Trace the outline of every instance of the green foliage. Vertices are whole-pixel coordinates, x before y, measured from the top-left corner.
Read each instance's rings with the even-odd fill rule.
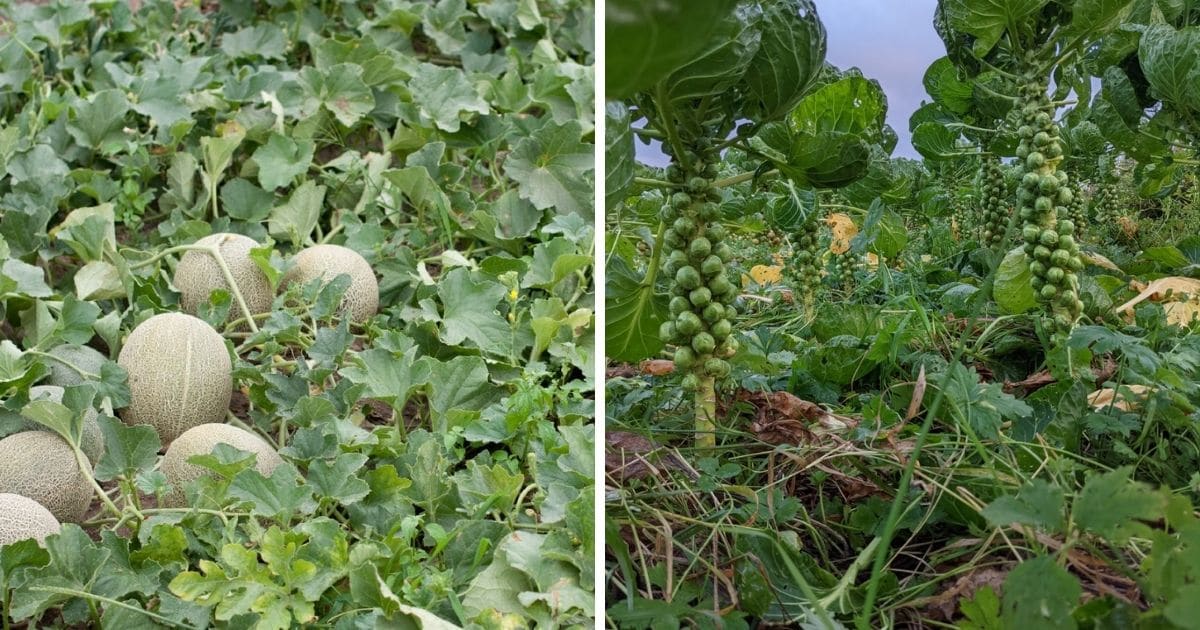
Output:
[[[594,3],[569,0],[502,3],[178,3],[153,1],[26,3],[6,7],[0,111],[0,437],[36,422],[79,445],[84,414],[96,412],[106,451],[94,464],[96,499],[83,524],[68,524],[41,547],[29,540],[0,548],[0,625],[39,627],[586,627],[594,624],[594,271]],[[191,461],[209,473],[174,490],[158,465],[163,443],[154,429],[117,420],[131,400],[129,376],[114,360],[130,330],[152,315],[181,310],[171,271],[199,238],[226,231],[257,240],[250,259],[277,290],[297,251],[318,243],[339,244],[365,257],[378,283],[379,312],[359,322],[342,315],[348,275],[280,289],[267,313],[238,320],[239,288],[219,287],[196,311],[220,332],[232,360],[235,397],[225,419],[259,436],[285,459],[271,474],[260,474],[250,456],[223,444]],[[28,389],[65,370],[84,382],[67,388],[62,404],[29,400]],[[73,345],[95,348],[102,361],[85,369],[55,354]],[[186,507],[166,507],[171,490],[184,491]]]

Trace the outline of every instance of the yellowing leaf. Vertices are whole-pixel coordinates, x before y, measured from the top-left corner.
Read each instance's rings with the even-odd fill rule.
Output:
[[[1163,305],[1166,317],[1169,323],[1176,325],[1185,327],[1200,319],[1200,302],[1191,301],[1189,302],[1168,302]]]
[[[1123,411],[1132,411],[1140,400],[1153,390],[1148,386],[1142,385],[1127,385],[1122,388],[1118,398],[1118,392],[1116,388],[1106,388],[1090,393],[1087,398],[1089,404],[1096,410],[1102,410],[1110,406]]]
[[[843,213],[832,213],[826,217],[825,222],[831,229],[833,238],[829,248],[832,253],[837,254],[842,254],[849,250],[851,241],[858,232],[858,228],[850,217]]]
[[[780,282],[782,274],[782,267],[778,265],[756,265],[750,269],[750,276],[753,281],[760,285],[774,284]]]
[[[1131,316],[1134,306],[1148,299],[1155,301],[1167,301],[1175,303],[1193,302],[1200,298],[1200,280],[1183,277],[1163,277],[1155,280],[1145,285],[1137,296],[1116,308],[1116,312]],[[1177,317],[1189,317],[1184,322],[1189,321],[1190,315],[1181,311]],[[1166,296],[1169,290],[1171,297]]]
[[[868,252],[866,256],[866,266],[871,269],[877,269],[879,265],[879,259],[878,255],[874,253]]]

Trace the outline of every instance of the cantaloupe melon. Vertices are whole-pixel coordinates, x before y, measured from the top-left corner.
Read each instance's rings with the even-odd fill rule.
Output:
[[[285,288],[293,282],[304,284],[321,277],[326,281],[331,280],[341,274],[349,274],[351,283],[345,294],[341,310],[349,315],[353,322],[362,322],[373,316],[378,310],[379,293],[378,282],[371,267],[363,257],[353,250],[337,245],[323,244],[306,248],[293,257],[294,266],[281,279],[281,287]]]
[[[257,266],[250,257],[250,249],[260,246],[257,242],[243,235],[228,233],[217,233],[198,240],[195,245],[216,246],[221,254],[251,313],[256,314],[268,312],[271,308],[273,293],[268,278]],[[173,283],[180,292],[182,310],[194,315],[200,306],[208,302],[211,292],[217,289],[230,289],[217,263],[211,255],[202,251],[189,250],[183,255],[176,268]],[[238,305],[234,299],[230,306],[229,321],[244,317]]]
[[[47,380],[47,384],[62,387],[74,386],[83,383],[85,379],[75,368],[81,369],[85,372],[98,376],[102,367],[107,360],[106,356],[91,347],[71,344],[62,344],[52,349],[47,353],[60,360],[48,357],[45,362],[50,371],[50,375]],[[72,367],[66,365],[63,361],[70,363]]]
[[[121,412],[122,419],[129,425],[144,424],[154,426],[164,444],[168,444],[188,429],[197,425],[222,421],[228,411],[232,395],[232,364],[223,338],[205,322],[193,316],[177,313],[167,313],[153,316],[135,328],[129,336],[119,354],[118,363],[128,372],[131,401]]]
[[[256,455],[255,469],[264,476],[269,476],[283,461],[276,451],[265,441],[255,434],[231,425],[214,423],[193,427],[178,437],[169,447],[161,460],[160,468],[174,489],[165,500],[168,505],[181,506],[186,503],[184,489],[188,483],[211,472],[204,468],[187,462],[192,456],[210,454],[217,444],[225,444]]]
[[[0,493],[18,494],[32,499],[45,507],[61,522],[77,523],[82,521],[93,498],[93,488],[89,479],[91,472],[80,469],[71,446],[58,435],[44,431],[26,431],[0,439]]]
[[[81,448],[90,461],[94,465],[98,462],[104,451],[104,438],[97,420],[98,415],[95,409],[89,409],[84,415]],[[57,386],[48,385],[31,387],[29,394],[30,400],[46,399],[61,404],[63,399],[64,389]],[[28,420],[25,427],[30,430],[39,430],[50,431],[50,429]]]
[[[0,493],[0,546],[11,544],[22,540],[33,539],[42,544],[45,538],[60,531],[61,525],[51,512],[37,502],[27,497],[9,493]]]

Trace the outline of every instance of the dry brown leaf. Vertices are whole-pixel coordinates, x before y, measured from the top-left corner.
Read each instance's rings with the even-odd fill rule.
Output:
[[[879,258],[876,254],[872,252],[868,252],[866,255],[866,266],[871,269],[877,269],[879,265]]]
[[[1086,262],[1092,265],[1119,272],[1122,271],[1111,260],[1100,254],[1092,252],[1080,252],[1081,258]]]
[[[654,376],[663,376],[673,373],[675,368],[673,361],[664,359],[649,359],[641,362],[639,368],[643,374]]]
[[[1122,216],[1118,218],[1118,226],[1127,239],[1132,239],[1137,235],[1139,228],[1137,221],[1133,218],[1129,216]]]
[[[843,213],[832,213],[826,217],[825,222],[831,228],[832,236],[832,240],[829,248],[832,253],[840,255],[849,250],[851,240],[858,234],[858,228],[850,217]]]
[[[927,385],[925,369],[924,364],[922,364],[919,371],[915,384],[911,400],[904,419],[906,422],[916,417],[919,412],[923,400]]]
[[[1125,412],[1132,411],[1146,394],[1154,390],[1147,385],[1124,385],[1119,393],[1116,388],[1106,388],[1090,393],[1087,398],[1089,404],[1096,410],[1102,410],[1110,406]]]

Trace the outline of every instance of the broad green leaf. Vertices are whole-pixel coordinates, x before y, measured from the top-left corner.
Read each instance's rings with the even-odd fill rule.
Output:
[[[630,125],[630,116],[628,107],[623,103],[616,101],[607,101],[605,115],[605,201],[606,209],[613,209],[623,202],[627,191],[633,182],[635,169],[635,158],[634,135]]]
[[[1034,479],[1019,489],[1015,495],[1007,495],[997,498],[982,511],[982,515],[991,523],[998,526],[1007,526],[1015,523],[1035,526],[1049,532],[1060,532],[1064,523],[1065,498],[1062,488],[1039,479]]]
[[[272,24],[258,24],[253,26],[244,27],[234,32],[224,34],[221,38],[221,50],[227,55],[234,58],[259,57],[266,59],[282,59],[289,43],[283,30]]]
[[[122,477],[133,480],[140,472],[152,470],[157,462],[157,455],[161,445],[158,435],[154,428],[146,425],[131,426],[108,416],[102,416],[97,419],[104,437],[105,453],[95,468],[95,477],[102,482]]]
[[[504,166],[505,173],[518,183],[521,197],[530,201],[539,209],[553,209],[559,214],[591,215],[593,204],[594,151],[592,145],[581,142],[581,128],[578,123],[572,122],[564,125],[546,125],[538,134],[520,140],[506,160]]]
[[[68,133],[82,146],[110,154],[120,149],[126,141],[124,131],[124,118],[129,109],[129,104],[124,94],[119,90],[104,90],[94,94],[86,101],[75,106],[75,117],[67,126]]]
[[[659,326],[669,315],[666,298],[656,293],[655,287],[639,274],[621,256],[613,255],[608,258],[606,273],[605,307],[606,311],[605,340],[605,352],[611,360],[633,363],[657,356],[664,346],[663,340],[659,337]]]
[[[655,89],[655,98],[664,97],[676,111],[676,115],[689,118],[695,115],[692,102],[707,97],[728,97],[732,89],[738,83],[757,52],[762,36],[759,26],[761,14],[757,7],[744,3],[722,17],[714,28],[710,36],[699,51],[689,56],[685,64],[677,68],[659,82]]]
[[[300,185],[285,203],[272,209],[270,213],[268,228],[273,237],[286,240],[297,246],[301,246],[307,242],[321,215],[327,187],[319,185],[312,179]]]
[[[997,305],[1005,312],[1011,314],[1018,314],[1026,312],[1037,306],[1037,300],[1031,285],[1031,273],[1029,269],[1028,260],[1021,247],[1017,247],[1007,253],[1001,263],[996,275],[993,292]]]
[[[923,122],[914,129],[911,140],[914,148],[925,158],[932,161],[954,159],[961,150],[957,145],[960,134],[957,130],[938,123],[930,122]]]
[[[457,410],[475,410],[482,409],[499,398],[501,392],[491,384],[486,363],[480,357],[460,356],[445,362],[425,359],[429,364],[429,390],[427,396],[431,413],[433,431],[438,434],[444,434],[449,428],[451,412]]]
[[[973,93],[973,86],[971,82],[960,80],[959,71],[946,56],[938,59],[927,69],[923,78],[923,83],[927,93],[932,97],[934,101],[949,111],[961,114],[967,112],[972,105]]]
[[[1200,48],[1200,26],[1191,26],[1178,30],[1166,24],[1157,24],[1149,27],[1142,33],[1138,54],[1142,69],[1155,95],[1181,109],[1195,114],[1200,112],[1200,59],[1195,52]]]
[[[289,185],[296,177],[304,174],[308,169],[313,157],[314,147],[312,142],[305,140],[294,140],[277,133],[272,133],[267,143],[256,150],[251,159],[259,166],[258,179],[263,188],[269,191]]]
[[[299,74],[303,95],[303,111],[313,113],[323,107],[345,126],[351,127],[375,108],[375,100],[372,91],[363,81],[363,69],[360,65],[351,63],[333,65],[325,71],[309,66],[302,69]]]
[[[1071,614],[1078,604],[1082,591],[1077,579],[1066,570],[1057,564],[1052,556],[1040,556],[1023,562],[1010,572],[1004,581],[1002,603],[1002,619],[1006,628],[1024,628],[1030,630],[1073,629],[1078,626]]]
[[[614,0],[605,4],[606,69],[605,92],[608,98],[618,99],[628,97],[651,86],[671,71],[690,60],[712,35],[721,18],[731,12],[735,4],[734,0],[712,0],[653,2],[645,2],[638,0]],[[687,33],[688,37],[676,37],[677,33]]]
[[[1122,467],[1107,473],[1094,473],[1087,480],[1072,509],[1072,519],[1080,528],[1098,535],[1117,544],[1122,544],[1132,536],[1143,536],[1150,529],[1142,522],[1155,522],[1163,517],[1166,506],[1163,496],[1144,484],[1131,480],[1133,469],[1129,467]]]
[[[953,29],[974,36],[976,40],[972,48],[973,54],[979,58],[984,58],[1007,32],[1020,33],[1030,29],[1030,23],[1050,0],[945,0],[942,4],[948,15],[949,22]]]
[[[513,335],[511,327],[498,312],[497,305],[507,292],[503,285],[460,267],[447,272],[438,283],[438,294],[443,306],[442,321],[443,327],[442,342],[454,346],[469,340],[484,352],[507,355],[513,348]]]
[[[760,4],[764,13],[758,27],[761,40],[755,55],[742,76],[746,103],[742,114],[760,124],[783,118],[812,87],[825,62],[826,39],[824,27],[817,14],[816,6],[812,0],[770,0]]]
[[[484,115],[490,113],[491,109],[487,102],[477,92],[475,86],[459,68],[421,64],[408,84],[414,100],[420,107],[422,114],[433,122],[438,129],[449,132],[458,132],[466,115],[473,114]]]

